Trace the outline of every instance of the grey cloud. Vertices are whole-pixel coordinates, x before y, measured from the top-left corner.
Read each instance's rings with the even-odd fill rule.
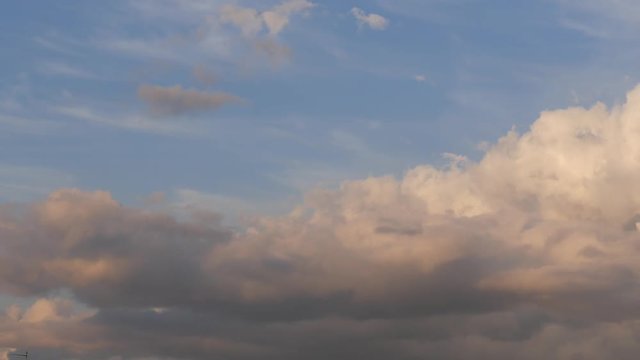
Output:
[[[167,215],[146,213],[142,211],[121,207],[105,193],[84,193],[74,190],[64,190],[52,194],[47,201],[35,205],[27,210],[25,217],[16,222],[3,222],[0,231],[3,240],[0,270],[3,288],[18,294],[43,294],[56,289],[69,288],[83,301],[94,306],[169,306],[177,304],[188,298],[196,303],[199,292],[206,291],[204,275],[200,269],[200,263],[204,255],[214,243],[227,241],[231,233],[213,224],[181,223]],[[7,212],[2,212],[9,220],[13,215]],[[179,280],[167,282],[167,278]],[[29,262],[21,261],[28,257]]]
[[[68,338],[70,343],[90,340],[97,335],[108,349],[88,351],[80,347],[74,352],[32,347],[32,352],[43,359],[54,359],[72,355],[88,359],[107,359],[118,352],[126,359],[141,358],[174,359],[207,359],[221,357],[231,359],[324,359],[328,358],[347,359],[364,356],[371,359],[385,359],[390,357],[409,360],[436,356],[443,359],[456,359],[467,358],[508,360],[516,356],[523,359],[556,358],[563,359],[602,359],[612,355],[616,358],[630,359],[639,346],[631,339],[638,324],[634,321],[624,321],[615,325],[604,323],[591,326],[567,325],[550,322],[548,317],[536,309],[524,309],[517,312],[497,312],[484,315],[447,316],[394,320],[361,321],[337,318],[330,318],[300,322],[257,323],[230,321],[214,316],[176,311],[160,314],[149,311],[118,310],[105,312],[81,323],[62,325],[63,321],[49,324],[50,329],[59,328],[56,339]],[[21,330],[46,333],[44,324],[33,324]],[[16,323],[5,322],[2,327],[15,329]],[[43,343],[38,339],[33,339],[29,345]]]
[[[184,89],[179,85],[168,87],[149,85],[141,85],[138,89],[138,97],[145,102],[153,113],[161,115],[180,115],[188,113],[215,110],[226,104],[239,102],[241,100],[237,97],[223,92],[212,93],[188,89]]]

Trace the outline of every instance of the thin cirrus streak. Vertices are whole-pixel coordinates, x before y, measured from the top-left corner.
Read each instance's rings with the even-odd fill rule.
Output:
[[[638,351],[639,248],[640,194],[636,188],[640,180],[640,87],[629,93],[625,104],[608,110],[604,105],[544,112],[523,135],[512,131],[490,147],[478,163],[456,156],[449,167],[441,170],[425,164],[408,171],[403,178],[381,177],[346,182],[337,190],[316,190],[290,215],[260,218],[242,231],[233,231],[220,224],[219,217],[196,214],[189,219],[177,219],[165,213],[123,206],[108,193],[63,189],[36,203],[0,207],[0,290],[17,296],[41,298],[30,307],[10,306],[0,321],[0,349],[21,345],[43,354],[40,358],[75,357],[106,360],[115,349],[125,358],[192,359],[226,358],[230,359],[425,358],[524,359],[632,359]],[[74,301],[49,295],[62,290],[68,291]]]

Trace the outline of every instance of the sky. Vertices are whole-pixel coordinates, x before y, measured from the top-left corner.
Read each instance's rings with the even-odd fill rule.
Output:
[[[635,0],[60,0],[6,1],[0,14],[0,328],[0,359],[28,350],[34,359],[143,360],[362,359],[635,359],[640,349],[640,189],[640,38],[640,3]]]

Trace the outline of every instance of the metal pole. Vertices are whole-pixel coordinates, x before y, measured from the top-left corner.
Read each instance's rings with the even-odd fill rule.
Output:
[[[27,350],[24,354],[16,353],[9,353],[8,356],[18,356],[23,357],[26,359],[24,360],[28,360],[28,352]]]

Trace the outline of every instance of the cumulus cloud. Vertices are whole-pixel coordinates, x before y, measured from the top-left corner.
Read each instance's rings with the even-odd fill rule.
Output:
[[[177,218],[160,212],[127,207],[115,201],[109,193],[61,189],[38,203],[0,206],[0,291],[17,296],[43,298],[25,311],[11,306],[0,319],[0,349],[25,345],[56,358],[73,356],[90,359],[150,357],[174,359],[318,359],[385,358],[498,359],[634,359],[639,350],[640,316],[637,305],[640,295],[640,192],[636,189],[640,180],[640,87],[629,93],[625,104],[609,109],[604,105],[544,112],[525,133],[510,132],[488,148],[478,163],[451,154],[449,167],[418,166],[400,178],[382,177],[346,182],[337,190],[315,190],[288,216],[260,217],[240,232],[225,228],[216,214],[199,211]],[[48,294],[65,289],[76,303],[50,299]],[[70,310],[80,305],[90,308],[85,312]]]
[[[363,10],[357,7],[353,7],[351,11],[357,22],[360,27],[365,26],[365,25],[372,29],[377,30],[383,30],[387,28],[389,24],[389,20],[380,15],[372,13],[367,13]]]
[[[213,93],[189,89],[184,89],[179,85],[168,87],[149,85],[141,85],[138,89],[138,97],[145,102],[153,113],[163,115],[179,115],[187,113],[207,111],[214,110],[226,104],[240,101],[238,97],[222,92],[217,92]]]

